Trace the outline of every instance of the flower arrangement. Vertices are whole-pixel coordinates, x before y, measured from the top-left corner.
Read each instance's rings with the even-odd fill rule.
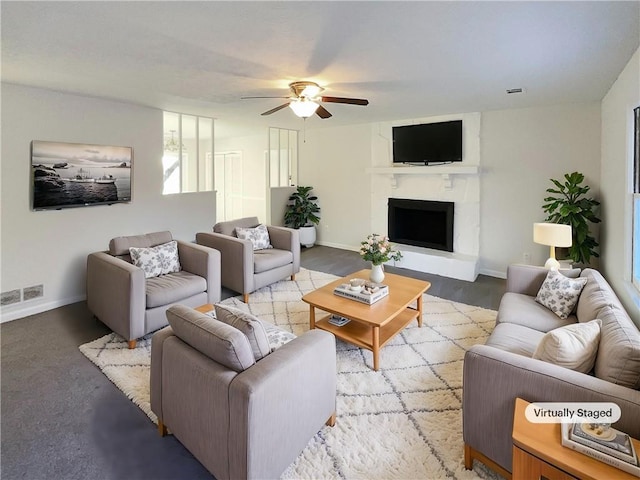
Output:
[[[397,261],[402,258],[402,254],[399,250],[394,250],[390,242],[388,237],[377,234],[369,234],[365,241],[361,242],[360,253],[361,257],[365,260],[370,261],[375,265],[380,265],[392,259]]]

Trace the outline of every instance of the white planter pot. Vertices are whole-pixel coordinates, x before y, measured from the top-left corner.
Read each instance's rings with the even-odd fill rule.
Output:
[[[310,226],[302,227],[298,228],[300,244],[305,246],[309,248],[313,246],[316,240],[316,229],[314,225]]]

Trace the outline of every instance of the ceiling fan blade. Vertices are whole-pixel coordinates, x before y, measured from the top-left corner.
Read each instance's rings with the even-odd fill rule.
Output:
[[[338,103],[365,106],[369,104],[369,101],[365,99],[348,98],[340,97],[336,97],[322,96],[321,99],[322,102],[334,103]]]
[[[269,115],[289,106],[289,103],[285,103],[281,105],[265,112],[260,115],[264,116]]]
[[[324,107],[320,105],[317,109],[315,113],[321,118],[324,119],[329,118],[333,115],[331,113],[327,111]]]
[[[259,99],[278,98],[289,98],[291,97],[281,96],[248,96],[244,97],[241,97],[241,99]]]

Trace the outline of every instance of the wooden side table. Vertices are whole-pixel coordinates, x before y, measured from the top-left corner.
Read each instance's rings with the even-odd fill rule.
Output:
[[[637,480],[639,478],[566,447],[562,446],[560,424],[530,423],[525,416],[525,408],[529,403],[517,397],[515,405],[513,434],[513,479],[524,480],[566,480],[571,479],[594,480],[610,479],[623,480]],[[640,441],[633,439],[635,450],[640,453]]]

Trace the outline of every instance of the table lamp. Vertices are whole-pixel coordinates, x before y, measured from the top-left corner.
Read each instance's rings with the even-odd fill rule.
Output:
[[[533,241],[538,244],[550,246],[550,257],[545,264],[545,268],[556,270],[560,268],[560,264],[555,257],[555,247],[570,247],[572,244],[572,229],[570,225],[550,223],[534,223],[533,230]]]

